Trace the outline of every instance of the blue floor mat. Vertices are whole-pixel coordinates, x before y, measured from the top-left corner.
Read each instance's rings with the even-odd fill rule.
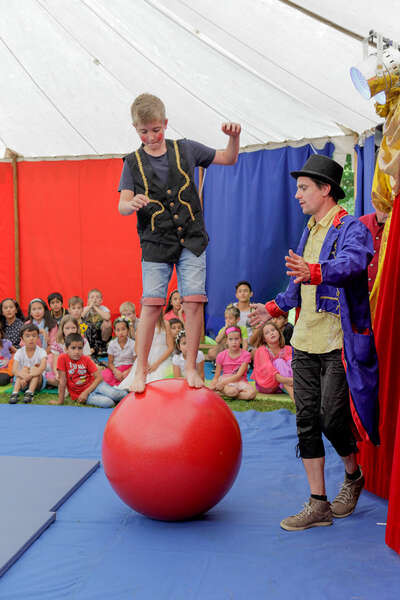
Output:
[[[289,600],[335,600],[339,599],[390,600],[398,596],[400,577],[400,558],[384,543],[387,503],[364,491],[355,512],[350,518],[335,521],[334,526],[291,533],[279,528],[281,518],[298,511],[309,494],[301,462],[295,458],[296,434],[295,417],[285,409],[269,413],[245,412],[236,414],[243,435],[243,462],[238,478],[228,495],[204,517],[186,523],[163,523],[145,518],[124,505],[110,487],[101,468],[57,511],[57,520],[27,551],[0,580],[0,597],[9,600],[106,600],[165,600]],[[0,455],[100,458],[102,434],[111,410],[68,407],[0,405]],[[343,477],[342,462],[327,443],[326,472],[329,499],[333,498]]]

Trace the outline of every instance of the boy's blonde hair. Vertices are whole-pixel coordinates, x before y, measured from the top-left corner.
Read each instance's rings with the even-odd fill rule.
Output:
[[[240,311],[238,307],[231,303],[227,305],[224,312],[224,315],[226,315],[226,313],[231,313],[234,317],[236,320],[240,320]]]
[[[126,301],[122,303],[119,308],[120,313],[125,309],[129,309],[133,312],[136,313],[135,305],[134,303],[129,301]]]
[[[139,124],[146,124],[156,120],[164,121],[166,118],[165,104],[157,97],[147,93],[145,93],[138,96],[131,105],[132,122],[135,127]]]
[[[82,298],[78,296],[72,296],[68,301],[68,307],[74,306],[74,305],[78,304],[82,306],[82,308],[84,307],[84,303]]]
[[[99,289],[95,288],[94,288],[88,291],[88,299],[89,297],[92,293],[96,293],[100,295],[103,300],[103,295],[101,291]]]

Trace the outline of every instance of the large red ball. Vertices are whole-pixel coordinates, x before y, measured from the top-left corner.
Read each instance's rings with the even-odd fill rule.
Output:
[[[114,410],[105,428],[102,453],[104,470],[113,488],[123,501],[135,510],[149,517],[162,520],[184,520],[205,512],[218,503],[231,487],[240,468],[242,449],[240,429],[232,412],[218,394],[206,388],[192,389],[183,379],[166,379],[147,384],[144,394],[129,394]]]

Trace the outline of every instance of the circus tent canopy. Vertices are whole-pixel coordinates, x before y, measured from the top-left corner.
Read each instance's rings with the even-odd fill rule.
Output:
[[[336,0],[332,3],[315,0],[232,0],[228,2],[176,0],[28,0],[20,2],[0,1],[0,59],[2,67],[2,86],[0,102],[0,157],[7,146],[25,157],[124,154],[138,142],[130,123],[129,105],[134,97],[145,90],[160,95],[167,105],[170,137],[190,137],[220,148],[226,142],[219,126],[224,119],[241,122],[243,126],[242,146],[250,146],[365,132],[380,122],[371,103],[366,101],[353,89],[348,69],[362,59],[362,38],[372,28],[389,37],[397,35],[395,24],[399,23],[400,9],[397,0],[384,0],[366,10],[364,0]]]

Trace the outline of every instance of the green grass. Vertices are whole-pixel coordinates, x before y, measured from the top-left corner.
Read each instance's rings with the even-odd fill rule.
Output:
[[[254,400],[250,401],[224,399],[232,410],[241,412],[248,410],[255,410],[261,412],[268,412],[284,408],[294,412],[294,405],[288,396],[281,394],[266,396],[267,395],[258,394]],[[43,405],[49,405],[51,400],[57,399],[57,394],[42,392],[35,396],[32,404]],[[7,404],[9,400],[10,393],[0,392],[0,403]],[[66,406],[84,406],[74,402],[68,397],[63,404]],[[23,396],[21,393],[19,397],[19,402],[23,403]]]
[[[248,410],[254,410],[260,412],[269,412],[284,408],[294,413],[295,411],[294,403],[290,399],[286,400],[281,398],[282,395],[277,395],[280,399],[275,399],[260,397],[257,396],[254,400],[250,401],[238,400],[229,400],[224,398],[230,408],[234,411],[242,412]]]
[[[57,400],[58,397],[57,394],[50,394],[43,392],[34,397],[32,404],[43,405],[49,405],[51,400]],[[0,404],[5,404],[9,402],[10,393],[6,393],[0,392]],[[73,406],[78,406],[78,404],[74,402],[68,397],[64,402],[64,405]],[[19,403],[23,403],[23,394],[19,394]],[[80,403],[79,406],[83,406]]]

